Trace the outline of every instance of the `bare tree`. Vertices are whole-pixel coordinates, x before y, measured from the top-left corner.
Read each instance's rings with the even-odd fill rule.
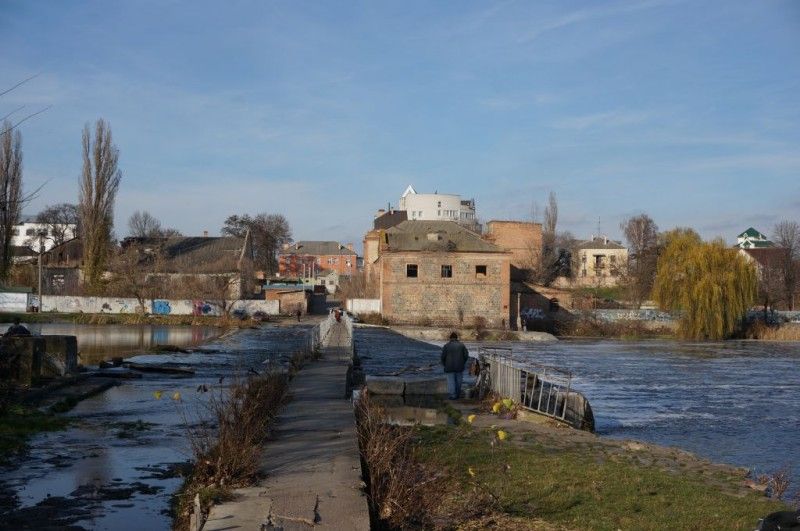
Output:
[[[283,215],[261,213],[253,217],[247,214],[242,216],[236,215],[229,216],[220,232],[225,235],[244,238],[248,230],[251,234],[256,268],[260,269],[270,274],[274,273],[277,269],[277,253],[283,243],[292,242],[291,229],[287,220]]]
[[[12,132],[10,122],[5,121],[2,128],[8,132],[0,137],[0,282],[5,282],[10,272],[13,258],[11,248],[14,226],[18,223],[24,199],[22,195],[22,159],[21,136],[18,131]]]
[[[48,234],[48,238],[52,241],[54,245],[59,245],[71,239],[78,234],[79,215],[77,206],[69,203],[62,203],[46,206],[36,217],[36,222],[45,225]]]
[[[83,169],[80,181],[80,194],[79,207],[83,248],[84,279],[87,285],[92,289],[98,286],[105,269],[112,237],[114,203],[122,176],[118,167],[119,149],[113,144],[110,126],[102,119],[97,119],[93,139],[88,124],[84,127],[82,140],[83,162]]]
[[[800,224],[793,221],[781,221],[773,228],[773,240],[776,245],[786,250],[781,266],[783,281],[783,292],[787,305],[790,310],[794,310],[795,296],[800,288]]]
[[[152,237],[159,237],[162,233],[161,223],[147,211],[137,211],[130,216],[128,221],[129,233],[130,237],[137,237],[141,238]]]
[[[555,278],[557,274],[557,265],[559,261],[559,254],[557,246],[557,236],[556,232],[558,217],[558,206],[555,193],[551,191],[548,197],[548,202],[543,211],[542,244],[542,248],[539,266],[536,272],[535,280],[545,285],[549,285]]]
[[[629,261],[626,273],[626,283],[629,290],[629,296],[638,309],[644,300],[648,299],[651,294],[656,275],[659,245],[658,228],[655,222],[646,214],[642,214],[623,220],[620,224],[620,228],[625,235],[629,250]]]

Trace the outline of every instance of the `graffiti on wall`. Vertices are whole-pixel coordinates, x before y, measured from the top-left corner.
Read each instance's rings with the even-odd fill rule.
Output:
[[[170,302],[166,300],[152,300],[152,314],[157,315],[170,315],[172,310]]]
[[[214,315],[214,307],[209,303],[205,301],[201,300],[193,300],[193,315],[198,316]]]

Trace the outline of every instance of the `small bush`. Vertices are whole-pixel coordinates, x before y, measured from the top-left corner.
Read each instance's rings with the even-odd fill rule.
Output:
[[[371,509],[375,517],[391,529],[434,528],[432,516],[444,495],[444,490],[441,486],[444,477],[432,469],[421,465],[414,459],[413,452],[414,432],[411,428],[394,426],[385,423],[383,412],[380,408],[371,404],[366,392],[359,401],[356,411],[360,450],[369,472],[368,491]]]
[[[225,497],[228,489],[251,484],[258,478],[263,443],[269,434],[269,429],[284,399],[288,382],[285,374],[272,373],[236,381],[225,391],[211,397],[208,405],[215,426],[204,423],[189,429],[189,439],[194,459],[193,470],[177,497],[176,529],[187,529],[195,495],[200,494],[204,512],[214,499]]]
[[[745,333],[745,337],[752,339],[757,339],[771,341],[800,341],[800,324],[792,323],[788,323],[776,326],[771,326],[764,323],[763,320],[756,320],[747,327]]]

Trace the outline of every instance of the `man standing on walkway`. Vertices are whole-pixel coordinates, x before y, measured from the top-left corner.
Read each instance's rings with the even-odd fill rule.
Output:
[[[449,400],[458,400],[461,395],[461,388],[464,369],[469,356],[466,346],[458,340],[458,335],[455,331],[450,334],[450,341],[442,347],[441,360],[447,380]]]

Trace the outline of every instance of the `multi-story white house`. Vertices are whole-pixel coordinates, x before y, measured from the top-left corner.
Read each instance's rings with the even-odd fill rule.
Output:
[[[421,194],[416,191],[413,186],[409,185],[402,195],[399,201],[399,211],[405,211],[408,220],[442,221],[452,221],[476,231],[480,229],[476,216],[475,203],[474,199],[466,200],[455,194]]]
[[[39,235],[42,234],[42,242],[45,252],[50,250],[57,244],[73,239],[77,236],[77,226],[74,224],[61,224],[57,227],[47,223],[38,223],[35,216],[22,216],[19,223],[13,227],[11,245],[17,247],[27,247],[39,253]]]

